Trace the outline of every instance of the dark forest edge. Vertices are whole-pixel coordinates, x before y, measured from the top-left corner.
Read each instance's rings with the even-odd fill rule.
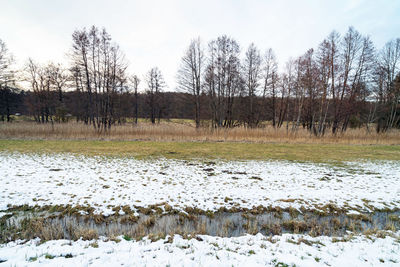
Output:
[[[139,92],[140,78],[127,72],[128,65],[123,53],[107,32],[94,26],[89,29],[76,30],[72,35],[72,46],[68,54],[68,67],[58,63],[40,65],[30,58],[23,70],[15,71],[12,67],[13,60],[4,42],[0,41],[0,117],[2,121],[12,121],[12,114],[31,116],[38,123],[63,123],[72,118],[76,121],[90,126],[98,133],[108,132],[113,126],[126,123],[128,119],[137,125],[139,117],[146,118],[154,124],[162,118],[193,119],[195,127],[224,128],[244,127],[249,128],[265,127],[265,121],[270,122],[269,128],[284,128],[295,134],[301,127],[315,136],[323,136],[328,132],[335,134],[346,132],[350,128],[363,127],[367,132],[386,132],[400,127],[400,38],[391,40],[381,49],[376,49],[369,36],[362,35],[351,26],[343,36],[333,30],[316,48],[309,49],[305,54],[286,63],[284,70],[278,71],[278,62],[272,49],[268,49],[263,53],[252,43],[242,55],[239,43],[233,38],[223,35],[209,42],[206,48],[200,38],[193,39],[184,54],[177,75],[177,92],[165,92],[166,85],[160,70],[156,66],[148,72],[143,83],[144,92]]]

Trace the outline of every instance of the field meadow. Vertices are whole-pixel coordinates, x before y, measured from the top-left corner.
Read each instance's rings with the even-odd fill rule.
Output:
[[[114,126],[107,132],[99,133],[91,126],[76,122],[39,124],[31,121],[31,117],[15,117],[14,123],[0,123],[0,150],[35,153],[69,153],[89,155],[120,156],[133,156],[137,158],[164,157],[170,159],[199,159],[203,158],[233,160],[288,160],[321,162],[363,160],[400,160],[400,130],[393,130],[386,133],[376,134],[372,124],[370,133],[366,128],[357,128],[333,135],[328,129],[324,136],[319,137],[315,136],[305,129],[301,128],[294,132],[283,127],[275,129],[268,122],[264,122],[263,127],[257,128],[236,127],[231,129],[212,129],[208,127],[194,128],[194,121],[185,119],[162,119],[160,123],[152,124],[147,120],[141,118],[137,125],[129,121],[124,124]]]
[[[91,140],[87,141],[81,140],[16,140],[0,139],[0,151],[27,153],[43,153],[47,154],[60,153],[65,153],[80,154],[90,156],[99,156],[134,157],[140,159],[156,158],[179,159],[211,159],[234,160],[281,160],[300,161],[323,162],[334,162],[364,160],[400,160],[400,147],[387,145],[354,145],[332,144],[304,144],[282,143],[257,143],[235,142],[182,142],[162,141],[158,142],[154,141],[103,141]]]
[[[400,262],[400,132],[396,130],[381,134],[361,128],[354,129],[335,135],[328,132],[319,138],[300,128],[295,134],[285,128],[275,129],[266,123],[265,127],[253,129],[242,127],[226,129],[195,128],[191,120],[164,120],[154,125],[141,118],[138,125],[128,123],[114,126],[107,133],[99,133],[90,126],[75,122],[39,124],[29,121],[17,120],[12,123],[0,123],[0,266],[25,265],[31,266],[124,264],[133,261],[136,265],[179,266],[218,265],[223,266],[241,265],[262,266],[309,266],[370,265],[394,266]]]

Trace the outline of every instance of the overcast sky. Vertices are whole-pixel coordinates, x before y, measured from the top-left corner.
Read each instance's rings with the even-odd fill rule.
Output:
[[[50,61],[61,62],[67,65],[69,60],[66,55],[72,44],[71,34],[76,29],[93,25],[106,28],[115,42],[120,45],[130,64],[129,71],[142,77],[152,66],[158,66],[164,75],[169,90],[174,90],[176,73],[181,56],[192,38],[200,36],[205,43],[225,33],[239,41],[243,52],[252,41],[264,52],[269,47],[273,48],[281,64],[291,57],[299,56],[309,48],[315,47],[334,29],[343,34],[351,24],[361,33],[370,35],[376,46],[380,48],[389,40],[400,36],[400,0],[291,0],[263,0],[236,0],[156,1],[98,0],[94,1],[50,0],[0,0],[0,36],[16,59],[17,66],[22,67],[29,56],[42,64]]]

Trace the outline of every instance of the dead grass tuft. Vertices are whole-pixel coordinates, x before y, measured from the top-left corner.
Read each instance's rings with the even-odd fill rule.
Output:
[[[73,240],[77,240],[81,238],[84,240],[89,240],[98,239],[98,233],[96,229],[88,228],[77,227],[76,229],[75,227],[71,237]]]

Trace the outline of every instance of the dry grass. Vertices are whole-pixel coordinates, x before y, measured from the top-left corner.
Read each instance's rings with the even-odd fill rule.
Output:
[[[4,139],[35,139],[58,140],[102,140],[129,141],[134,140],[157,141],[170,141],[189,142],[193,141],[208,142],[245,142],[268,143],[299,143],[338,144],[362,144],[366,145],[375,144],[383,144],[387,145],[400,144],[400,131],[396,130],[383,134],[378,134],[374,132],[367,133],[366,129],[350,129],[344,133],[334,135],[329,131],[324,137],[316,137],[306,130],[301,128],[295,134],[285,128],[276,129],[269,127],[253,129],[241,127],[230,129],[214,129],[206,128],[196,129],[190,122],[175,120],[168,122],[163,122],[155,125],[145,122],[140,123],[136,126],[130,124],[114,126],[109,133],[98,133],[92,127],[79,123],[55,124],[38,124],[30,122],[0,123],[0,137]]]
[[[147,122],[141,122],[137,127],[127,124],[113,127],[109,133],[98,134],[92,127],[76,123],[45,125],[28,122],[0,123],[0,151],[16,151],[24,153],[61,153],[65,152],[89,155],[120,156],[133,156],[138,158],[159,157],[182,159],[202,158],[207,159],[244,160],[250,159],[261,160],[271,159],[322,162],[341,161],[350,161],[362,159],[373,160],[400,160],[400,131],[396,130],[385,134],[379,135],[375,133],[367,134],[365,129],[349,129],[346,133],[335,136],[329,133],[323,137],[315,137],[305,130],[301,129],[295,134],[287,133],[285,129],[274,129],[270,127],[255,129],[240,128],[212,130],[208,128],[195,129],[189,121],[176,120],[153,125]],[[143,142],[131,142],[138,139]]]

